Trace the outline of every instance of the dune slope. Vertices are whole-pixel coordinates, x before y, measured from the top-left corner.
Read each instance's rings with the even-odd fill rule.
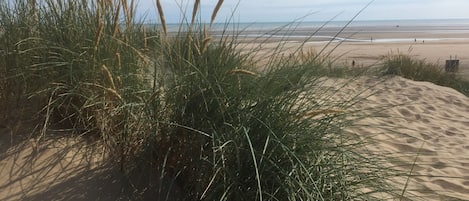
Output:
[[[369,116],[357,122],[357,125],[347,130],[373,142],[367,147],[370,151],[385,154],[395,159],[388,164],[411,174],[405,196],[415,200],[469,200],[469,98],[452,89],[435,85],[427,82],[417,82],[398,77],[376,78],[362,77],[339,89],[338,97],[344,94],[354,94],[366,91],[363,98],[352,109],[369,112]],[[41,142],[27,141],[13,146],[0,154],[0,200],[87,200],[91,199],[108,200],[122,199],[126,192],[121,191],[126,185],[116,178],[117,173],[99,162],[103,151],[84,142],[66,138],[60,138]],[[324,86],[333,87],[341,86],[338,81],[330,79]],[[396,178],[397,183],[404,187],[408,177]],[[2,140],[8,139],[8,131],[4,127]]]

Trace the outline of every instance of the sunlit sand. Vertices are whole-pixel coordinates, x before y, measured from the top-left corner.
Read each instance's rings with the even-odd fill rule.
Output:
[[[389,164],[412,174],[405,195],[420,200],[454,200],[458,199],[469,200],[469,98],[452,89],[425,82],[417,82],[398,77],[388,77],[380,79],[372,77],[362,77],[346,87],[347,93],[365,91],[371,95],[354,107],[359,110],[385,108],[380,118],[370,117],[358,122],[362,127],[352,128],[347,131],[375,141],[368,149],[373,152],[382,153],[401,158]],[[83,200],[100,198],[111,200],[121,195],[112,193],[120,190],[118,183],[106,176],[110,173],[97,168],[95,157],[103,153],[99,150],[86,148],[81,142],[65,140],[44,143],[40,147],[33,141],[16,144],[1,153],[0,170],[0,200],[40,200],[57,198]],[[340,40],[332,42],[325,50],[334,50],[331,55],[338,57],[337,64],[360,66],[378,66],[385,55],[401,53],[408,54],[427,61],[441,64],[443,69],[445,59],[455,58],[460,60],[460,73],[469,79],[469,40],[465,29],[449,33],[441,32],[419,32],[416,28],[399,27],[387,27],[381,32],[375,29],[353,28],[339,35],[342,39],[349,38],[339,45]],[[306,41],[305,48],[313,48],[318,52],[326,46],[327,42],[319,40]],[[287,37],[285,47],[294,49],[299,46],[302,37]],[[252,35],[241,39],[244,43],[243,48],[252,48],[259,45]],[[276,48],[281,38],[270,38],[263,46],[263,51]],[[4,147],[9,139],[12,128],[1,128],[1,132]],[[399,178],[395,181],[403,186],[408,178]],[[87,177],[88,173],[100,176],[93,179]],[[90,156],[90,149],[96,156]],[[395,32],[400,29],[406,32]]]

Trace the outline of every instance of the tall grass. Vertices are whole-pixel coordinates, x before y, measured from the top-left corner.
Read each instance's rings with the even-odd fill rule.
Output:
[[[468,96],[469,94],[469,81],[464,79],[456,73],[448,73],[444,71],[443,67],[437,64],[429,63],[424,60],[415,59],[408,55],[398,54],[394,55],[390,55],[384,60],[383,71],[383,75],[398,75],[410,79],[418,81],[426,81],[434,83],[443,86],[449,87],[454,89]]]
[[[144,42],[143,23],[137,23],[126,1],[63,1],[47,0],[31,5],[31,1],[16,1],[11,4],[4,2],[0,3],[1,23],[4,32],[1,37],[2,47],[2,71],[6,72],[5,87],[2,92],[5,105],[12,103],[17,99],[25,103],[21,107],[33,103],[37,104],[34,109],[43,123],[40,125],[43,137],[49,128],[61,128],[70,129],[75,134],[101,136],[110,147],[120,147],[120,151],[111,149],[110,153],[122,156],[129,152],[132,146],[119,146],[123,144],[138,142],[136,132],[141,126],[129,120],[139,117],[133,112],[138,106],[135,101],[140,101],[151,92],[144,93],[147,87],[149,67],[143,66],[147,63],[142,52]],[[37,20],[31,21],[29,17],[31,7],[35,8]]]
[[[356,114],[348,110],[359,99],[353,98],[335,102],[331,97],[335,91],[322,87],[324,67],[317,57],[301,58],[294,56],[276,60],[261,72],[250,63],[249,55],[241,54],[235,37],[223,36],[218,41],[210,37],[210,28],[223,2],[219,0],[214,9],[209,26],[196,21],[198,1],[194,5],[192,20],[189,25],[182,23],[180,32],[169,34],[164,19],[164,5],[157,1],[163,31],[148,28],[134,18],[135,6],[134,1],[71,1],[45,0],[32,6],[25,0],[19,0],[12,4],[0,2],[1,25],[4,30],[0,38],[1,50],[0,67],[5,76],[1,81],[7,84],[0,91],[3,106],[22,100],[18,107],[25,107],[33,101],[38,105],[33,108],[41,121],[39,138],[44,138],[51,129],[70,129],[72,134],[95,137],[106,146],[109,160],[116,161],[123,173],[129,175],[142,166],[148,167],[144,175],[159,174],[161,186],[175,186],[182,191],[181,200],[357,200],[378,199],[379,193],[394,194],[392,186],[388,185],[388,171],[380,166],[381,158],[365,151],[363,142],[343,130],[353,124]],[[159,192],[158,200],[174,200],[159,188],[150,190]],[[28,18],[32,7],[37,17],[34,21]]]

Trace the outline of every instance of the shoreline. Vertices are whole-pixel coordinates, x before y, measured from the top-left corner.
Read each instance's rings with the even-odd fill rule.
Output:
[[[267,52],[281,45],[287,53],[291,50],[299,48],[300,44],[304,50],[313,49],[318,52],[324,49],[325,53],[332,51],[331,55],[335,60],[341,64],[349,64],[353,61],[359,65],[368,66],[377,65],[386,56],[392,54],[406,54],[420,60],[437,64],[444,68],[445,60],[452,59],[460,59],[459,74],[466,79],[469,79],[469,28],[461,27],[458,31],[454,31],[454,27],[447,29],[449,27],[427,27],[372,27],[357,33],[358,27],[347,28],[344,32],[337,34],[338,28],[326,28],[316,33],[316,35],[305,37],[304,31],[294,31],[288,36],[284,36],[280,32],[268,35],[246,35],[246,33],[242,33],[238,35],[237,40],[243,50],[255,49],[262,46],[262,51]],[[248,34],[256,34],[252,32]]]

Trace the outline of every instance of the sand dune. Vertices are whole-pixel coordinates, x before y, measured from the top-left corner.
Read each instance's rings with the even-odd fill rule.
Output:
[[[361,79],[350,87],[358,91],[369,88],[372,94],[355,107],[372,109],[381,113],[372,115],[377,117],[365,118],[358,123],[363,126],[352,129],[353,133],[375,140],[375,144],[370,145],[369,149],[375,152],[384,153],[389,156],[398,157],[397,161],[389,165],[401,166],[398,168],[412,174],[407,191],[405,195],[417,200],[469,200],[469,98],[452,89],[440,86],[427,82],[418,82],[398,77],[392,77],[384,81],[372,78]],[[407,178],[401,178],[398,182],[404,187]]]
[[[342,89],[348,93],[368,91],[370,95],[356,105],[355,109],[373,112],[373,117],[366,118],[357,123],[361,125],[348,130],[365,138],[372,139],[376,142],[368,147],[370,151],[386,154],[397,159],[387,165],[397,166],[401,169],[412,174],[405,195],[415,200],[469,200],[469,98],[452,89],[439,86],[426,82],[417,82],[398,77],[378,78],[362,77]],[[100,149],[90,147],[86,143],[66,138],[62,138],[43,142],[39,147],[32,140],[12,147],[0,155],[0,200],[87,200],[91,199],[110,200],[116,199],[123,195],[121,189],[123,183],[112,176],[113,172],[108,169],[100,167],[97,161],[101,155]],[[408,178],[404,177],[395,181],[403,186]],[[338,86],[332,81],[331,86]]]

